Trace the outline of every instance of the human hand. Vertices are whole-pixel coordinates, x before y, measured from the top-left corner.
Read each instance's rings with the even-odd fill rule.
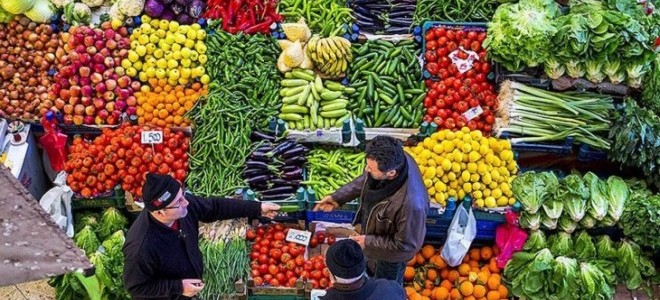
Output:
[[[333,196],[325,196],[320,202],[316,204],[313,210],[314,211],[322,210],[322,211],[326,212],[330,212],[335,209],[339,207],[339,204],[331,197]]]
[[[192,297],[198,294],[203,288],[204,287],[204,283],[199,279],[184,279],[182,280],[183,286],[183,296],[190,297]]]
[[[366,236],[364,235],[356,235],[354,236],[350,236],[349,238],[356,242],[360,245],[360,247],[364,249],[365,247],[365,240]]]
[[[272,219],[277,215],[277,211],[281,210],[280,209],[280,206],[276,204],[268,202],[265,202],[261,204],[262,216]]]

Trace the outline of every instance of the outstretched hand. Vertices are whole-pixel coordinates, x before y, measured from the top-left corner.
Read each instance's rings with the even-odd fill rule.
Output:
[[[320,202],[316,204],[313,210],[316,211],[321,210],[325,212],[330,212],[335,209],[339,207],[339,204],[331,197],[333,196],[325,196]]]
[[[280,209],[280,206],[276,204],[268,202],[265,202],[261,204],[262,216],[267,217],[271,219],[275,217]]]

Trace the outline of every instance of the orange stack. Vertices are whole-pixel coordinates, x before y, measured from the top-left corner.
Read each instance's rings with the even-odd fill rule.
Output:
[[[496,266],[495,257],[499,252],[499,248],[486,246],[479,248],[472,248],[463,260],[462,264],[455,268],[448,266],[440,255],[442,249],[437,249],[430,245],[425,245],[421,250],[407,265],[404,275],[404,281],[407,299],[414,300],[459,300],[493,300],[508,299],[508,290],[501,282],[500,269]]]
[[[190,126],[190,122],[185,116],[194,106],[199,97],[206,94],[206,87],[199,83],[192,83],[189,88],[179,85],[174,87],[161,80],[162,85],[156,82],[156,87],[151,91],[144,90],[135,94],[137,102],[137,108],[138,124],[142,125],[145,124],[155,125],[161,127],[185,127]]]

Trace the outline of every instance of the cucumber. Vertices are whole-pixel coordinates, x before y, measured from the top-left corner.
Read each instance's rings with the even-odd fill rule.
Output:
[[[320,95],[322,100],[334,100],[338,98],[342,95],[342,92],[336,91],[323,91]]]
[[[308,81],[300,79],[285,79],[281,81],[281,85],[285,87],[294,87],[303,86],[308,84]]]
[[[300,70],[297,69],[292,71],[293,77],[299,79],[305,80],[308,82],[314,81],[315,79],[315,77],[301,70]]]
[[[322,106],[322,112],[328,112],[337,110],[341,110],[346,108],[346,104],[342,103],[334,103],[334,104]]]
[[[286,121],[299,121],[303,119],[303,116],[299,115],[301,114],[293,113],[280,113],[278,117],[283,120]]]
[[[337,118],[342,117],[347,114],[348,114],[348,111],[345,109],[339,109],[341,110],[328,111],[324,111],[320,113],[321,116],[325,118]]]
[[[281,111],[284,114],[294,113],[297,114],[307,114],[309,111],[308,107],[296,105],[295,104],[293,105],[283,105]]]

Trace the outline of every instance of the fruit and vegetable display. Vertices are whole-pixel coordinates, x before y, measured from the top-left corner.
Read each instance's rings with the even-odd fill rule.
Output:
[[[414,146],[405,147],[406,152],[412,156],[418,164],[426,187],[432,202],[445,206],[450,196],[459,201],[469,194],[478,208],[493,208],[513,205],[515,201],[512,184],[519,170],[509,141],[484,136],[480,131],[471,131],[466,126],[456,132],[447,129],[438,131]]]
[[[353,10],[353,14],[355,18],[355,24],[359,26],[360,30],[375,34],[407,34],[412,31],[413,23],[413,17],[416,7],[416,0],[398,1],[392,1],[350,0],[349,5]]]
[[[178,0],[174,1],[170,0],[147,0],[144,4],[144,14],[155,19],[160,19],[168,21],[175,21],[183,25],[189,25],[197,22],[199,18],[201,18],[207,6],[207,1],[201,0]],[[119,5],[119,11],[128,16],[132,16],[132,14],[128,13]]]
[[[362,119],[367,127],[385,127],[408,128],[414,127],[421,122],[422,110],[422,101],[424,97],[424,85],[420,80],[421,72],[418,60],[419,52],[412,41],[402,41],[396,44],[382,40],[370,41],[355,47],[356,59],[351,65],[348,74],[349,86],[357,91],[352,95],[350,108],[355,116]]]
[[[297,0],[280,0],[277,4],[278,13],[284,17],[285,21],[290,22],[297,22],[301,17],[307,21],[311,30],[325,37],[343,34],[341,25],[350,24],[353,19],[351,8],[346,7],[346,1],[334,0],[305,1]]]
[[[186,179],[188,168],[188,151],[190,142],[183,132],[174,132],[167,128],[160,129],[141,126],[123,125],[116,129],[104,129],[101,135],[91,140],[85,140],[81,137],[74,138],[72,144],[69,148],[69,159],[65,165],[65,171],[70,174],[67,178],[67,183],[73,192],[84,198],[91,198],[111,190],[119,184],[123,190],[129,192],[138,200],[142,195],[142,187],[144,183],[144,175],[148,172],[153,172],[161,174],[169,174],[176,179],[182,182]],[[161,131],[163,138],[161,144],[142,144],[140,135],[144,131]]]
[[[362,151],[357,153],[349,149],[323,150],[325,149],[312,149],[307,158],[308,162],[306,166],[308,171],[307,180],[303,183],[313,190],[316,194],[317,201],[329,195],[342,186],[363,175],[366,164],[365,154]]]
[[[210,0],[208,3],[208,9],[204,12],[203,16],[208,19],[215,20],[221,20],[220,28],[225,31],[234,34],[241,32],[248,34],[257,34],[255,33],[269,34],[271,24],[275,22],[281,22],[284,18],[276,12],[277,4],[276,0],[261,1],[243,0]]]

